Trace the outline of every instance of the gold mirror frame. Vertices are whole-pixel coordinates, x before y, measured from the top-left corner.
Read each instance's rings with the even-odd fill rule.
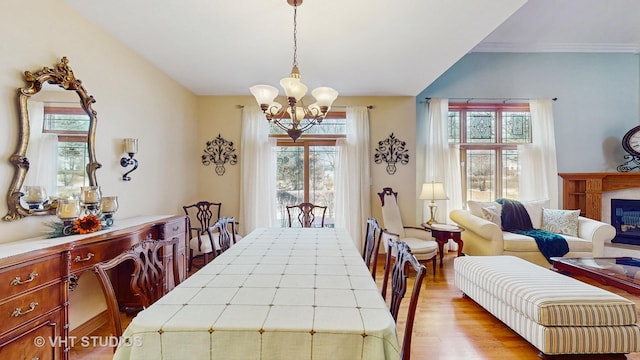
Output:
[[[29,118],[27,107],[28,100],[42,89],[42,85],[46,83],[59,86],[65,90],[75,91],[80,99],[81,106],[90,118],[90,122],[87,140],[88,155],[89,161],[86,167],[86,171],[90,186],[98,186],[96,175],[96,170],[102,166],[96,161],[95,152],[95,134],[97,123],[97,112],[92,109],[91,104],[95,102],[94,98],[87,93],[80,80],[75,77],[72,70],[69,66],[67,57],[63,57],[57,65],[53,68],[44,67],[36,72],[24,71],[26,86],[19,90],[19,139],[16,150],[9,160],[15,167],[14,176],[7,194],[8,213],[3,217],[3,221],[14,221],[26,216],[55,214],[57,206],[57,201],[47,202],[42,209],[26,209],[21,204],[20,199],[24,194],[21,190],[30,164],[26,155],[29,142],[30,131]]]

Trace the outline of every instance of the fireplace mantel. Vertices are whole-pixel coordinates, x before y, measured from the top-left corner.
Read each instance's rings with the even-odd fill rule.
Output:
[[[603,192],[619,190],[640,187],[640,172],[598,172],[594,173],[561,173],[557,174],[563,179],[563,209],[581,209],[581,215],[592,219],[601,221],[602,213],[602,196]]]

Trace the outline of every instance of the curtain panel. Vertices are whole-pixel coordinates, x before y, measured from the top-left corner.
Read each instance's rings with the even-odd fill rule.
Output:
[[[357,248],[362,251],[363,234],[365,230],[366,219],[371,216],[370,201],[371,184],[370,173],[370,143],[368,110],[365,106],[347,107],[347,133],[346,138],[337,140],[338,154],[338,159],[336,163],[335,182],[335,203],[336,227],[346,228],[350,234]]]

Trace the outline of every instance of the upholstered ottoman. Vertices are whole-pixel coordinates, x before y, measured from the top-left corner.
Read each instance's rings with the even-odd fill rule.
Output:
[[[513,256],[463,256],[454,259],[455,284],[464,294],[472,299],[536,347],[543,354],[549,355],[570,354],[602,354],[640,352],[640,327],[637,323],[637,311],[635,303],[618,295],[544,268]]]

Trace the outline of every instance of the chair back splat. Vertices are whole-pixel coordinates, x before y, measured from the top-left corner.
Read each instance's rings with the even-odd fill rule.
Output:
[[[386,250],[387,239],[404,242],[409,246],[413,255],[422,263],[431,262],[433,269],[433,274],[435,275],[436,264],[438,251],[438,245],[434,239],[430,231],[421,226],[408,226],[403,223],[397,201],[398,193],[393,191],[391,187],[385,187],[378,195],[381,201],[382,218],[383,224],[382,239]]]
[[[327,206],[316,205],[308,202],[304,202],[296,205],[286,205],[289,227],[294,226],[293,217],[297,218],[297,224],[302,227],[323,227],[325,223],[325,217]],[[320,226],[318,226],[316,220],[320,221]]]
[[[217,249],[214,252],[214,257],[220,254],[229,249],[232,245],[236,243],[235,218],[231,217],[220,217],[215,224],[207,229],[208,234],[210,239],[214,239],[214,247]]]
[[[391,290],[390,311],[393,318],[397,321],[401,303],[406,293],[407,289],[409,272],[413,270],[416,274],[411,293],[410,301],[407,313],[406,323],[403,337],[401,358],[404,360],[410,360],[411,339],[415,316],[419,295],[426,272],[426,267],[418,262],[406,243],[390,240],[387,246],[387,261],[385,265],[383,284],[383,292],[388,284],[389,275],[391,275]],[[391,255],[393,249],[396,254],[396,258],[390,270]]]
[[[187,227],[189,235],[189,252],[188,271],[191,271],[194,257],[204,257],[204,264],[208,263],[210,259],[215,257],[215,254],[212,255],[214,247],[211,240],[208,236],[207,229],[211,227],[220,217],[222,203],[204,201],[200,201],[194,204],[182,206],[187,218]]]
[[[363,258],[365,263],[367,267],[370,271],[374,280],[376,276],[377,262],[377,258],[381,241],[382,231],[376,218],[368,218],[366,224],[366,230],[364,242],[363,254]]]
[[[143,307],[146,308],[156,301],[164,294],[165,278],[166,271],[170,271],[164,265],[163,252],[172,251],[171,269],[176,286],[180,280],[177,256],[178,239],[174,238],[166,240],[146,240],[136,244],[130,249],[110,260],[96,264],[94,269],[105,297],[108,312],[114,335],[122,336],[122,328],[119,307],[114,289],[109,274],[110,270],[127,261],[133,262],[133,271],[131,275],[130,288],[133,294],[138,296]]]
[[[220,218],[221,208],[222,204],[208,201],[199,201],[198,203],[183,206],[183,209],[188,218],[190,231],[198,229],[202,233],[204,233],[208,227],[212,226],[215,221]]]

